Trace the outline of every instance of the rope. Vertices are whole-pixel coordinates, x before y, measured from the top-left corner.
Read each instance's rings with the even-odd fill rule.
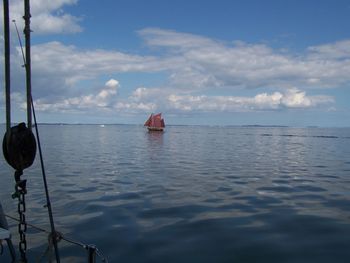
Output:
[[[37,262],[40,263],[45,257],[48,253],[49,249],[50,249],[49,246],[48,246],[41,256],[38,258]],[[51,262],[51,258],[49,258],[49,262]]]
[[[3,249],[2,240],[0,240],[0,255],[4,254],[3,253]]]
[[[16,22],[16,20],[12,20],[13,24],[14,23],[17,34],[17,35],[19,42],[22,54],[22,56],[24,63],[23,67],[24,67],[26,63],[24,62],[26,61],[23,49],[22,41],[21,40],[18,29]]]
[[[38,128],[35,111],[33,100],[31,95],[31,102],[33,115],[34,119],[36,135],[37,139],[39,153],[43,180],[44,184],[46,198],[47,204],[46,204],[48,211],[51,229],[51,233],[52,233],[56,234],[53,217],[52,209],[50,199],[47,182],[46,177],[45,169],[44,165],[43,156],[41,148],[40,138]],[[53,244],[55,251],[56,259],[57,263],[60,263],[59,253],[55,236],[52,236]]]
[[[60,232],[56,232],[56,238],[58,242],[61,240],[67,241],[66,242],[80,247],[86,250],[88,250],[92,245],[85,244],[79,241],[69,238],[65,236],[61,233]],[[53,240],[52,233],[49,231],[43,228],[39,227],[27,222],[27,226],[32,228],[40,232],[42,232],[48,234],[48,238],[49,242],[48,248],[46,249],[41,257],[45,256],[46,251],[50,249],[49,247],[52,240]],[[108,260],[100,250],[96,247],[95,246],[97,256],[101,259],[102,262],[108,263]],[[3,215],[15,221],[19,222],[20,221],[16,218],[12,216],[5,213]]]
[[[52,263],[52,259],[53,243],[53,238],[56,238],[56,241],[59,242],[62,238],[61,239],[62,235],[61,233],[56,233],[56,234],[54,237],[51,232],[48,236],[48,245],[44,252],[43,253],[38,259],[37,261],[38,263],[41,262],[42,259],[46,257],[48,258],[48,262]]]

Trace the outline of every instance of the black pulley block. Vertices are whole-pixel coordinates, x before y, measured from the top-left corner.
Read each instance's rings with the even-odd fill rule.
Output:
[[[31,130],[27,128],[25,123],[21,123],[11,128],[10,131],[5,133],[3,141],[3,153],[5,158],[9,165],[13,167],[16,171],[22,171],[26,168],[30,167],[34,161],[36,153],[36,142],[35,137]]]

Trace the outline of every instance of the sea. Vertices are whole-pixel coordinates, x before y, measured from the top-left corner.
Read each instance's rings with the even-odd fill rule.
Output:
[[[135,125],[39,125],[40,140],[56,230],[66,238],[85,244],[92,244],[111,262],[153,263],[232,262],[242,263],[255,262],[306,262],[324,263],[350,262],[350,128],[305,128],[249,126],[245,127],[197,126],[168,126],[164,133],[148,132],[143,126]],[[40,160],[38,153],[34,164],[24,171],[23,179],[27,179],[26,212],[26,222],[50,231]],[[17,199],[11,199],[14,188],[13,170],[1,157],[0,164],[0,200],[6,214],[17,218]],[[48,262],[48,234],[28,226],[26,237],[28,262]],[[61,262],[87,262],[87,249],[61,240],[58,244]],[[16,221],[8,218],[13,242],[17,250],[19,238]],[[10,262],[8,247],[4,244],[0,262]],[[97,262],[102,262],[98,255]]]

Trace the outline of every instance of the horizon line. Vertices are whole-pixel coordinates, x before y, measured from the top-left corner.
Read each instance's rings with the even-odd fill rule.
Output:
[[[251,128],[257,127],[284,128],[350,128],[350,126],[322,126],[318,125],[296,126],[286,125],[272,124],[168,124],[165,126],[193,126],[214,127],[253,127]],[[117,125],[126,125],[143,126],[143,124],[127,123],[80,123],[58,122],[41,122],[37,124],[40,125],[110,125],[108,126]],[[10,126],[15,125],[22,122],[13,122]],[[6,125],[6,123],[0,123],[0,125]]]

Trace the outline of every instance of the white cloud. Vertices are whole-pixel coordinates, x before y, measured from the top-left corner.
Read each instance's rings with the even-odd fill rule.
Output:
[[[32,46],[33,85],[35,88],[35,96],[38,109],[52,111],[82,110],[96,108],[102,110],[114,110],[130,112],[151,111],[166,109],[170,111],[236,111],[277,110],[295,108],[307,109],[333,103],[333,97],[320,95],[314,96],[305,95],[309,89],[330,88],[339,87],[350,82],[350,60],[346,41],[309,48],[304,54],[280,53],[265,45],[236,42],[234,44],[221,42],[200,36],[159,29],[145,29],[138,32],[151,48],[161,48],[152,57],[98,49],[84,50],[72,45],[68,46],[58,42],[51,42]],[[114,79],[107,81],[104,88],[93,94],[81,81],[95,80],[101,76],[128,73],[136,74],[139,72],[152,74],[161,72],[169,78],[159,87],[150,88],[146,86],[138,87],[127,97],[117,99],[118,90],[120,86],[118,81]],[[249,97],[227,96],[208,96],[224,89],[226,93],[235,94],[236,89],[255,88],[257,95]],[[68,1],[57,1],[56,6],[76,3]],[[21,55],[19,49],[17,55],[19,60]],[[23,70],[18,63],[17,70]],[[271,93],[264,93],[261,88]],[[48,6],[49,11],[54,7]]]
[[[108,87],[112,89],[117,89],[119,85],[119,82],[118,81],[114,79],[111,79],[105,83],[105,86]]]
[[[213,87],[242,87],[253,88],[266,87],[289,88],[295,86],[304,86],[305,88],[336,87],[350,82],[350,58],[349,41],[345,41],[316,47],[310,47],[305,55],[281,53],[261,44],[247,44],[243,42],[235,42],[234,45],[217,41],[204,37],[167,30],[148,28],[139,32],[149,46],[165,48],[167,53],[177,55],[178,63],[172,67],[173,72],[172,77],[173,83],[183,87],[186,83],[189,87],[204,89]]]
[[[322,58],[327,59],[327,60],[331,58],[334,59],[342,59],[347,58],[345,59],[350,59],[350,40],[342,40],[344,41],[339,41],[334,43],[317,46],[313,46],[308,48],[309,52],[310,51],[313,58]]]
[[[44,99],[39,99],[35,100],[35,105],[36,109],[40,111],[56,112],[63,111],[61,112],[72,111],[77,112],[87,110],[97,110],[108,111],[112,108],[115,103],[117,99],[117,88],[119,87],[119,83],[116,79],[111,79],[106,82],[104,87],[96,94],[82,95],[82,96],[63,99],[59,100],[55,102],[48,102]]]
[[[204,37],[191,34],[178,32],[170,30],[165,30],[158,28],[146,28],[138,31],[138,32],[150,46],[169,47],[175,48],[174,51],[179,51],[178,47],[184,49],[182,50],[201,47],[203,45],[206,47],[211,46],[215,46],[218,44],[214,41]]]
[[[282,99],[281,102],[287,107],[295,108],[298,107],[310,107],[312,103],[312,101],[310,98],[306,97],[305,92],[304,92],[294,89],[290,90],[288,90],[288,91]]]
[[[33,19],[33,26],[32,26],[36,33],[41,34],[53,34],[70,33],[74,33],[81,32],[82,30],[81,26],[77,23],[81,20],[76,17],[72,16],[68,14],[65,14],[57,16],[50,14],[40,14]]]
[[[18,92],[11,92],[10,96],[11,100],[11,108],[14,109],[20,109],[24,111],[25,111],[27,107],[26,102],[26,98],[22,93]],[[0,94],[4,96],[1,96],[0,99],[0,108],[3,110],[5,110],[6,105],[5,104],[5,94]]]
[[[71,15],[66,13],[63,9],[64,6],[73,5],[77,4],[78,0],[32,0],[30,3],[32,19],[31,17],[31,29],[37,34],[50,34],[73,33],[81,32],[82,28],[79,24],[80,18]],[[10,3],[10,20],[16,20],[21,32],[23,29],[23,22],[24,4],[22,0],[11,0]],[[1,11],[0,15],[2,20],[3,12],[2,5],[0,6]]]
[[[52,96],[54,94],[67,94],[79,81],[86,80],[92,80],[101,75],[129,72],[156,72],[164,68],[157,58],[125,54],[120,52],[103,50],[81,50],[74,46],[66,46],[59,42],[50,42],[43,44],[32,46],[32,60],[33,84],[36,88],[37,96],[42,97]],[[17,55],[20,56],[20,50]],[[108,84],[113,84],[113,81]],[[21,70],[19,66],[18,70]]]
[[[296,89],[286,90],[286,93],[275,92],[271,94],[261,93],[253,97],[218,96],[207,96],[203,95],[199,96],[187,95],[178,95],[172,94],[168,96],[167,103],[169,110],[173,110],[174,109],[182,111],[231,111],[236,112],[245,111],[268,110],[280,110],[286,108],[308,108],[326,105],[333,102],[333,98],[329,96],[307,96],[306,93]]]
[[[161,101],[169,95],[169,91],[170,93],[172,90],[168,88],[152,88],[140,87],[138,88],[132,92],[132,94],[129,98],[130,101],[138,102],[145,101],[152,101],[157,100]]]
[[[125,110],[129,111],[134,110],[135,112],[142,111],[146,111],[165,110],[169,112],[190,112],[194,111],[199,112],[222,112],[226,111],[233,112],[240,112],[268,110],[272,111],[288,109],[304,109],[318,107],[334,103],[333,97],[320,95],[312,96],[306,95],[306,92],[296,89],[290,89],[283,92],[263,93],[259,93],[253,97],[223,96],[193,95],[180,93],[173,90],[162,91],[157,88],[146,88],[142,87],[135,90],[127,102],[119,102],[117,106],[118,110]]]
[[[321,57],[315,57],[315,46],[310,52],[303,56],[276,52],[265,45],[255,45],[240,43],[233,45],[223,43],[199,36],[158,29],[144,29],[139,32],[149,45],[167,48],[156,56],[144,56],[105,50],[81,50],[77,47],[64,45],[59,42],[52,42],[33,46],[32,53],[33,71],[36,75],[37,86],[45,88],[40,91],[44,93],[47,86],[55,86],[52,90],[64,93],[63,89],[68,90],[82,80],[93,79],[103,74],[110,74],[130,72],[134,73],[141,72],[153,73],[166,72],[169,82],[162,89],[167,88],[176,89],[181,93],[205,92],[209,90],[218,89],[234,90],[238,88],[274,88],[278,90],[289,89],[296,86],[303,89],[329,87],[338,87],[350,82],[350,59],[345,58],[339,59],[331,55],[327,58],[325,54]],[[334,44],[333,50],[338,48],[339,44]],[[41,93],[45,96],[49,95]]]
[[[114,107],[116,110],[127,113],[149,112],[153,112],[157,109],[157,105],[154,103],[147,103],[139,102],[141,103],[131,102],[117,102]]]
[[[335,112],[338,110],[334,107],[329,107],[327,110],[327,112]]]
[[[250,104],[251,109],[252,108],[254,107],[258,109],[278,109],[281,105],[281,100],[283,99],[284,95],[279,92],[274,92],[274,93],[270,95],[266,93],[262,93],[257,95],[252,99],[249,100],[248,105]]]

